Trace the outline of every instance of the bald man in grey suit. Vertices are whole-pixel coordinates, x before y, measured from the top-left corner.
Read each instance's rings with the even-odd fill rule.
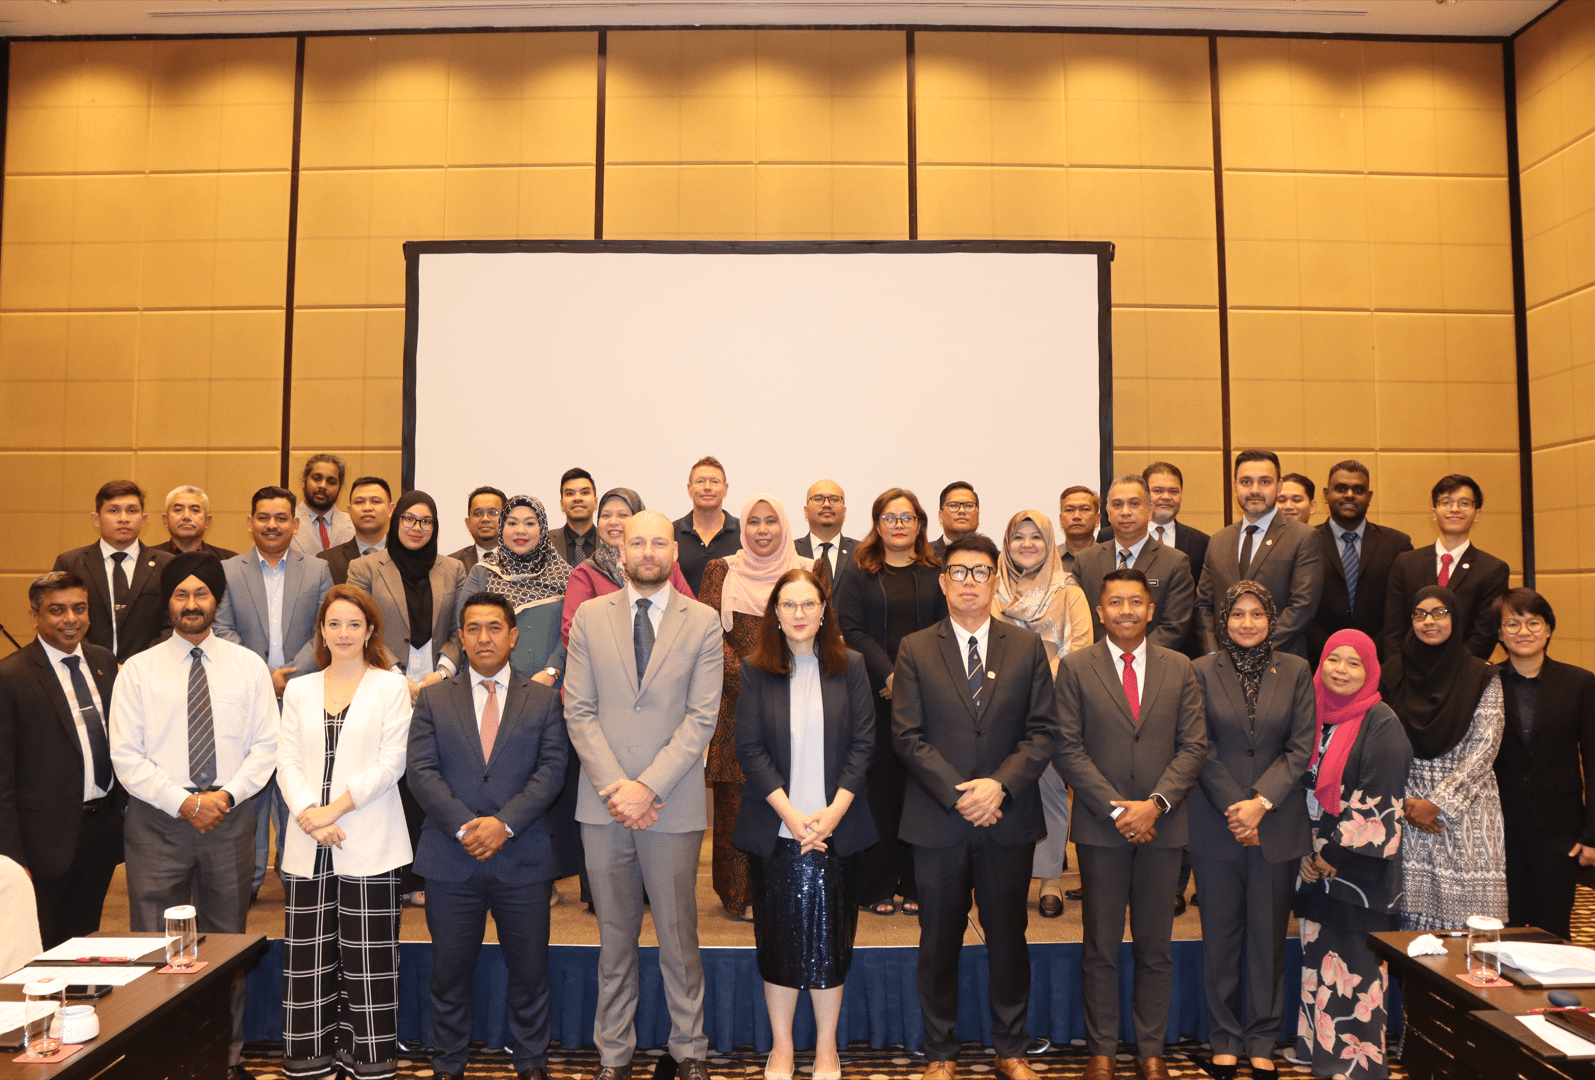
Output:
[[[695,892],[698,858],[708,818],[703,758],[716,726],[724,674],[722,632],[718,613],[678,593],[668,584],[677,556],[674,525],[659,512],[642,511],[626,521],[623,557],[627,588],[583,603],[572,621],[564,691],[566,724],[581,765],[577,809],[600,934],[599,983],[594,1035],[601,1066],[593,1080],[631,1080],[639,963],[637,950],[645,889],[659,935],[661,972],[672,1022],[669,1051],[684,1080],[707,1080],[707,1041],[703,1031],[704,977],[699,954]]]

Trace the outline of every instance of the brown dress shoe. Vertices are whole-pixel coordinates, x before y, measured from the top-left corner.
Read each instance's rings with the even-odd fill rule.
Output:
[[[1149,1057],[1145,1058],[1138,1058],[1138,1074],[1141,1080],[1171,1080],[1171,1076],[1164,1060],[1159,1057]]]
[[[928,1062],[923,1075],[923,1080],[954,1080],[956,1072],[956,1062],[950,1060]]]
[[[1090,1056],[1082,1075],[1082,1080],[1113,1080],[1115,1068],[1115,1059],[1114,1055],[1099,1054]]]
[[[1039,1076],[1027,1063],[1023,1058],[1008,1058],[996,1057],[994,1063],[994,1068],[997,1075],[1005,1080],[1040,1080]]]

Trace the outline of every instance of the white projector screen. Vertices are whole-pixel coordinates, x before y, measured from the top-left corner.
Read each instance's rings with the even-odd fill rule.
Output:
[[[848,494],[847,536],[864,537],[874,496],[895,485],[916,491],[936,537],[936,495],[952,479],[972,482],[982,500],[981,530],[999,541],[1009,515],[1031,507],[1055,516],[1059,492],[1071,484],[1103,484],[1111,467],[1110,244],[971,242],[934,243],[694,244],[595,242],[409,243],[404,484],[430,493],[438,502],[445,553],[468,543],[464,520],[469,490],[483,484],[540,497],[559,528],[558,477],[573,465],[589,470],[599,491],[625,485],[673,519],[688,512],[688,467],[706,453],[720,458],[728,473],[727,510],[737,516],[746,498],[767,491],[783,501],[799,537],[806,488],[818,478],[834,479]]]

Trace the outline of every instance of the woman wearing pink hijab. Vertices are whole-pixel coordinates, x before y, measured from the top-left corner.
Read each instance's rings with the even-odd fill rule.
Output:
[[[706,566],[697,600],[720,612],[724,636],[725,677],[717,726],[708,751],[707,776],[714,786],[712,877],[714,888],[728,914],[751,921],[752,897],[746,854],[731,844],[745,778],[739,763],[735,741],[735,716],[741,680],[741,661],[757,648],[761,623],[774,585],[786,573],[794,568],[811,569],[813,561],[797,555],[787,516],[780,501],[768,493],[757,493],[742,508],[742,549],[728,557],[711,560]]]
[[[1412,749],[1401,723],[1379,695],[1380,668],[1374,643],[1360,631],[1342,630],[1329,637],[1314,681],[1318,728],[1312,762],[1306,775],[1308,810],[1314,825],[1314,853],[1302,859],[1295,903],[1303,952],[1296,1059],[1311,1066],[1313,1076],[1345,1075],[1350,1080],[1382,1080],[1389,1075],[1386,1048],[1388,971],[1364,944],[1369,933],[1399,929],[1402,886],[1401,850],[1404,799]]]

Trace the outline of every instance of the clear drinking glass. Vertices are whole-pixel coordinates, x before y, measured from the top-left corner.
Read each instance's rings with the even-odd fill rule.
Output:
[[[166,933],[166,963],[175,970],[182,970],[193,966],[197,960],[197,942],[196,909],[192,904],[172,907],[165,909]]]
[[[1487,944],[1498,945],[1501,939],[1502,923],[1500,919],[1481,916],[1472,916],[1467,919],[1467,963],[1469,975],[1482,981],[1490,981],[1500,978],[1501,964],[1499,953],[1494,950],[1480,950],[1478,946]]]
[[[27,983],[24,988],[25,1002],[24,1052],[42,1056],[55,1053],[61,1048],[62,1040],[60,1010],[64,1006],[66,981],[61,979],[49,979]]]

